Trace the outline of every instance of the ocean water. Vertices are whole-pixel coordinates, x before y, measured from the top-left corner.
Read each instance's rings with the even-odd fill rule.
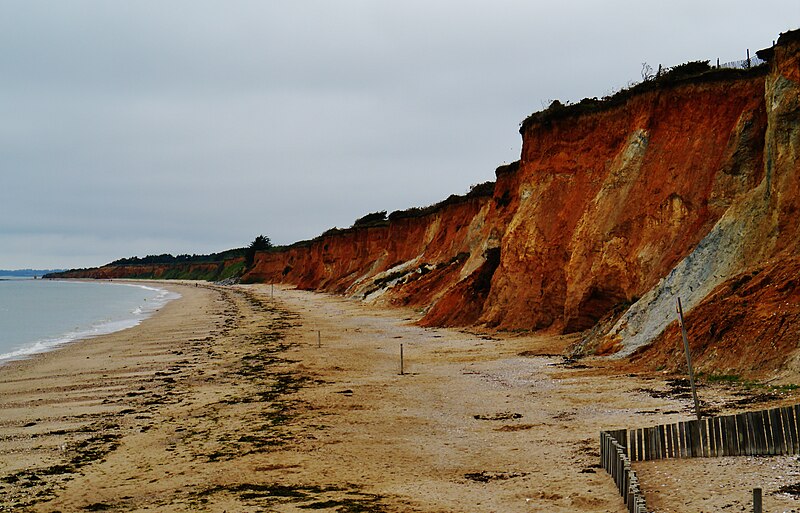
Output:
[[[69,342],[122,330],[135,326],[171,300],[181,296],[166,290],[143,285],[108,282],[82,282],[4,278],[0,275],[0,365],[7,362],[54,349]]]

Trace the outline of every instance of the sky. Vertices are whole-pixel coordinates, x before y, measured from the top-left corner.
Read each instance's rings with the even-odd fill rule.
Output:
[[[557,98],[563,102],[605,96],[641,79],[642,64],[670,66],[693,60],[732,61],[772,44],[780,32],[800,28],[800,1],[595,1],[451,0],[227,1],[0,0],[0,269],[94,267],[131,255],[208,253],[245,246],[261,233],[280,245],[311,238],[332,227],[347,227],[366,213],[428,205],[494,178],[494,168],[520,158],[519,123]]]

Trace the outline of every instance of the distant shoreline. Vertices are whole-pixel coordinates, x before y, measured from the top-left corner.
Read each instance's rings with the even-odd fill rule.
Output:
[[[16,270],[0,270],[0,279],[8,277],[26,277],[30,278],[34,277],[38,277],[40,278],[47,274],[59,272],[63,272],[63,269],[18,269]]]

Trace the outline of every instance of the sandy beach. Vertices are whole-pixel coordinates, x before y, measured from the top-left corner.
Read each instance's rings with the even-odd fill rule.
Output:
[[[558,511],[625,512],[612,480],[598,467],[598,433],[603,428],[638,427],[691,418],[690,400],[670,393],[667,377],[637,374],[602,362],[568,364],[558,355],[572,339],[549,336],[502,336],[413,326],[417,312],[379,309],[345,299],[276,287],[272,298],[270,286],[226,287],[161,283],[183,295],[136,328],[84,341],[0,368],[0,511],[71,512],[89,511],[238,512],[266,511],[507,512]],[[770,493],[800,480],[800,467],[795,457],[649,462],[637,465],[650,507],[657,511],[746,511],[753,482],[765,487],[766,510],[788,511],[800,504],[793,495]],[[720,411],[732,411],[744,392],[729,384],[701,388],[703,400]],[[790,391],[750,408],[797,401]],[[404,353],[403,375],[400,371],[400,344]]]

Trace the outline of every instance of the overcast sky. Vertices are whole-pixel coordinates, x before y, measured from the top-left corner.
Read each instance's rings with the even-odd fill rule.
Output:
[[[641,77],[642,63],[668,66],[699,59],[730,61],[771,44],[781,32],[800,26],[799,1],[559,1],[303,1],[0,1],[0,268],[97,266],[121,257],[162,253],[208,253],[246,245],[259,233],[282,245],[313,237],[333,226],[346,227],[365,213],[428,205],[494,177],[494,168],[520,157],[519,122],[555,99],[570,101],[608,94]]]

